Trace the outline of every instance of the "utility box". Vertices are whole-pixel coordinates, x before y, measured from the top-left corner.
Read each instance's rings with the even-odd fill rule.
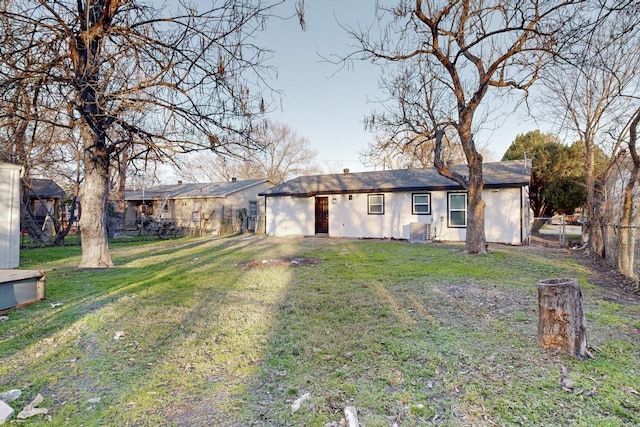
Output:
[[[20,183],[22,171],[22,167],[17,165],[5,163],[0,163],[0,269],[9,269],[19,267],[20,235]]]

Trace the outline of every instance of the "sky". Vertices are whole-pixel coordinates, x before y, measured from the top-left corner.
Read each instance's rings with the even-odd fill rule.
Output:
[[[308,138],[313,149],[317,150],[320,166],[328,172],[338,172],[347,167],[353,172],[365,170],[359,159],[359,153],[375,136],[365,130],[363,120],[376,106],[367,99],[377,97],[379,68],[365,62],[356,62],[348,69],[329,63],[323,57],[350,53],[349,43],[353,44],[344,29],[340,27],[339,22],[347,25],[368,24],[374,19],[374,4],[369,0],[305,0],[305,20],[308,28],[303,32],[296,18],[279,22],[271,22],[261,41],[274,52],[272,62],[278,71],[278,78],[273,85],[283,91],[282,101],[268,117],[284,123],[300,135]],[[291,7],[290,2],[283,7]]]
[[[275,110],[269,113],[270,118],[286,124],[300,136],[308,138],[312,148],[318,151],[318,163],[326,173],[338,173],[348,167],[352,173],[370,170],[361,163],[359,153],[373,141],[375,136],[364,129],[363,120],[381,106],[372,101],[383,98],[378,86],[380,71],[378,67],[363,61],[353,62],[349,69],[343,69],[322,59],[336,55],[344,55],[352,51],[353,42],[340,24],[355,27],[359,25],[365,27],[374,22],[375,2],[370,0],[305,0],[307,31],[302,31],[297,19],[270,21],[259,42],[274,51],[271,63],[277,68],[278,78],[273,83],[274,87],[283,91],[281,105],[275,105]],[[480,133],[476,139],[479,146],[487,144],[492,156],[487,160],[498,161],[517,135],[540,128],[521,113],[513,113],[497,129]],[[284,12],[294,12],[292,1],[281,7]]]

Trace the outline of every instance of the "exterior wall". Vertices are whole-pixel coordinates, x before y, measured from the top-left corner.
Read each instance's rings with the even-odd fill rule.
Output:
[[[125,227],[131,227],[135,225],[136,219],[136,207],[138,203],[137,201],[129,201],[126,201],[125,219],[124,218]]]
[[[448,219],[448,193],[460,193],[457,191],[448,192],[444,191],[438,191],[436,192],[429,192],[431,195],[431,215],[412,215],[409,222],[432,223],[432,232],[435,239],[443,241],[464,241],[466,237],[466,228],[453,227],[449,226]],[[407,194],[408,212],[411,213],[411,194]],[[406,226],[405,238],[409,238],[408,230],[408,226]]]
[[[153,217],[157,220],[164,220],[175,221],[178,227],[185,227],[195,234],[206,234],[221,235],[240,231],[242,222],[238,212],[244,208],[243,217],[249,214],[251,202],[255,202],[258,210],[257,215],[253,220],[256,232],[264,233],[264,197],[257,194],[273,186],[273,184],[266,182],[234,193],[225,197],[176,198],[167,200],[167,210],[163,211],[162,200],[145,201],[147,205],[151,205],[153,209]],[[126,223],[130,225],[135,224],[137,207],[142,201],[129,201],[126,217]]]
[[[243,215],[249,215],[251,206],[251,202],[256,202],[257,216],[248,218],[246,223],[249,228],[253,227],[256,233],[264,233],[264,222],[265,209],[264,196],[258,196],[258,194],[274,186],[269,181],[245,190],[234,193],[224,198],[223,203],[227,209],[232,209],[232,212],[228,210],[224,213],[228,220],[230,215],[234,215],[235,220],[240,221],[240,219],[237,215],[238,210],[244,209]],[[221,214],[218,221],[225,221]]]
[[[384,214],[368,214],[368,194],[352,194],[349,201],[349,194],[329,196],[329,235],[337,237],[371,237],[405,239],[409,239],[409,222],[430,222],[430,218],[415,215],[411,215],[411,193],[375,193],[384,195]]]
[[[485,230],[487,241],[492,242],[512,244],[522,244],[528,235],[528,222],[525,227],[525,214],[527,213],[529,204],[524,199],[524,191],[520,188],[514,189],[486,190],[483,193],[483,199],[486,205],[485,212]]]
[[[430,223],[436,239],[446,241],[464,241],[466,237],[466,228],[449,227],[448,222],[448,192],[444,191],[426,192],[431,195],[431,214],[419,215],[412,213],[412,193],[405,192],[389,193],[375,193],[384,195],[384,214],[368,214],[368,194],[341,194],[329,195],[329,235],[334,237],[410,239],[410,222]],[[483,197],[486,205],[485,216],[485,231],[488,242],[497,243],[522,244],[527,234],[527,223],[524,213],[528,204],[521,188],[514,189],[484,190]],[[313,235],[315,231],[315,198],[287,197],[268,197],[266,202],[267,210],[266,234],[274,236],[299,235]]]
[[[181,198],[167,201],[168,209],[163,215],[160,200],[154,208],[155,215],[167,220],[175,221],[177,226],[181,227],[185,227],[195,232],[202,233],[220,233],[219,220],[216,222],[216,216],[219,216],[222,209],[221,198]]]
[[[266,197],[266,223],[265,230],[267,235],[276,236],[305,235],[311,235],[315,234],[315,198],[295,197]],[[329,211],[331,215],[332,207],[329,206]]]
[[[0,268],[5,269],[15,268],[19,266],[20,236],[20,180],[22,172],[22,168],[16,165],[1,163],[0,166]]]

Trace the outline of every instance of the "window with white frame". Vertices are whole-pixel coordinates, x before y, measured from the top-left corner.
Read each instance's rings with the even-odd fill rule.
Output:
[[[412,196],[412,214],[417,215],[426,215],[431,214],[431,197],[430,193],[413,193]]]
[[[467,193],[448,193],[448,223],[449,227],[467,227]]]
[[[368,214],[380,215],[384,215],[384,195],[380,194],[375,194],[373,195],[368,195]]]

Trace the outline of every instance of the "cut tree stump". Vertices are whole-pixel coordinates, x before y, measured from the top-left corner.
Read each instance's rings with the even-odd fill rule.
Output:
[[[538,321],[538,339],[543,348],[555,348],[577,358],[582,359],[592,356],[587,347],[587,334],[586,317],[583,308],[583,297],[576,279],[568,278],[543,279],[537,283],[539,316]]]

